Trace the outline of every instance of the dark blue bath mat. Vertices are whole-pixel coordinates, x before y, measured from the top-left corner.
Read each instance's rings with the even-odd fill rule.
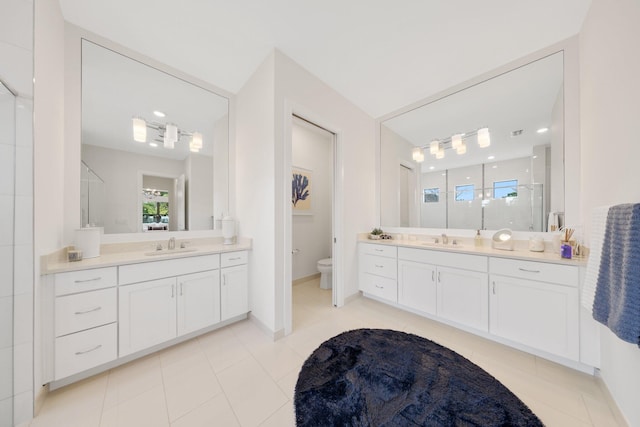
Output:
[[[541,422],[522,401],[488,373],[460,355],[425,338],[393,330],[361,329],[343,333],[326,341],[305,361],[297,381],[294,401],[297,427],[316,426],[475,426],[481,427],[504,426],[544,426]]]

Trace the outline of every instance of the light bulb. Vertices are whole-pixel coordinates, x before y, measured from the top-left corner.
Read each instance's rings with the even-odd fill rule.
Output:
[[[192,136],[192,140],[191,143],[193,147],[199,150],[203,147],[203,138],[202,134],[198,132],[194,132]]]
[[[456,148],[456,151],[459,156],[460,155],[465,154],[467,150],[467,148],[466,144],[462,143]]]
[[[445,153],[443,148],[440,148],[435,155],[436,159],[443,159],[445,157]]]

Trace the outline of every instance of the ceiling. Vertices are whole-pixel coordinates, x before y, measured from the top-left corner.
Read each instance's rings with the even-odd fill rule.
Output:
[[[304,67],[374,118],[381,116],[578,33],[591,0],[541,0],[526,2],[507,0],[327,0],[314,2],[297,0],[180,0],[59,0],[65,20],[236,94],[268,54],[276,48]]]

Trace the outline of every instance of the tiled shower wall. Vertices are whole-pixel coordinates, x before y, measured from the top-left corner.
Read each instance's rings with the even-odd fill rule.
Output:
[[[0,79],[16,93],[18,97],[2,106],[8,108],[7,115],[11,130],[0,137],[0,391],[0,426],[17,426],[30,419],[33,412],[33,333],[34,279],[33,210],[33,0],[4,0],[0,17]]]

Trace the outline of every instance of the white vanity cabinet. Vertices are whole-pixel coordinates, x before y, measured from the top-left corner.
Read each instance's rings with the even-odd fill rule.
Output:
[[[221,254],[221,268],[220,272],[221,280],[220,294],[221,306],[221,320],[224,321],[249,312],[248,301],[248,255],[247,251],[239,251]]]
[[[220,255],[207,255],[202,256],[128,265],[120,267],[119,309],[119,356],[122,357],[170,340],[178,336],[217,324],[220,320]],[[128,283],[142,277],[151,278],[164,275],[172,276],[135,283]],[[198,271],[194,273],[176,275],[176,273],[186,273],[190,271]]]
[[[490,258],[490,332],[495,335],[559,356],[574,360],[579,360],[579,301],[578,297],[579,271],[577,266],[572,266],[499,258]]]
[[[117,359],[117,268],[110,267],[63,273],[53,275],[53,303],[54,317],[50,327],[53,333],[53,379],[57,380],[111,361]]]
[[[177,310],[176,301],[176,278],[165,278],[119,287],[119,356],[121,357],[169,340],[177,336],[176,327]]]
[[[488,330],[488,278],[486,257],[438,251],[399,247],[398,252],[398,266],[399,304],[463,325],[485,332]]]
[[[393,246],[378,244],[361,243],[359,247],[359,289],[365,293],[396,304],[398,300],[397,271],[397,248]]]

